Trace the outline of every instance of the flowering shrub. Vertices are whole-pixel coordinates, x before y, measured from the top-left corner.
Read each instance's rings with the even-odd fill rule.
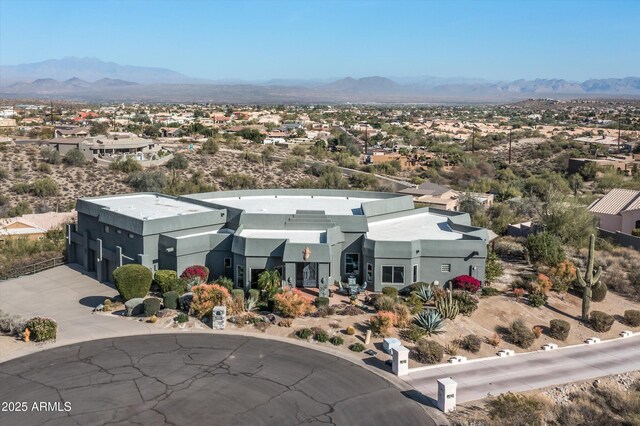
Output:
[[[274,297],[274,309],[285,317],[293,318],[304,315],[311,312],[312,307],[311,300],[305,297],[300,290],[295,289],[276,294]]]
[[[385,337],[389,335],[389,330],[393,325],[396,321],[395,314],[389,311],[378,311],[369,321],[373,334]]]
[[[405,305],[401,303],[397,303],[394,308],[394,319],[395,321],[393,325],[399,328],[404,328],[408,327],[411,323],[412,318],[410,309]]]
[[[514,296],[515,294],[516,299],[518,299],[524,295],[525,291],[523,288],[516,288],[513,290]]]
[[[468,275],[463,275],[456,277],[453,281],[455,288],[467,291],[472,293],[476,293],[481,287],[481,282],[475,278]]]
[[[538,274],[536,279],[531,285],[531,292],[539,294],[546,295],[551,288],[552,288],[553,284],[551,280],[547,275],[541,273]]]
[[[186,268],[181,275],[180,278],[190,282],[194,282],[198,285],[201,284],[206,283],[209,276],[209,270],[206,266],[200,265],[194,265]]]
[[[29,330],[31,338],[34,342],[39,342],[51,340],[55,340],[57,335],[57,324],[55,320],[47,318],[39,317],[34,317],[27,322],[25,328]]]
[[[572,262],[568,260],[564,260],[555,267],[551,268],[549,272],[553,283],[553,290],[562,293],[568,291],[571,285],[576,279],[576,267]]]
[[[191,310],[197,317],[201,319],[211,314],[214,307],[222,305],[227,306],[228,310],[232,305],[232,300],[228,290],[224,287],[214,284],[202,284],[192,287],[193,297],[191,305]]]

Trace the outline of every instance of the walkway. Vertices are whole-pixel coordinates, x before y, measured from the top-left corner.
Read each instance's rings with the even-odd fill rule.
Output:
[[[429,398],[437,399],[437,378],[450,377],[458,383],[456,402],[460,403],[484,398],[489,394],[496,395],[510,391],[519,392],[576,381],[584,380],[632,371],[640,369],[640,334],[628,338],[605,342],[591,346],[579,346],[547,352],[540,352],[518,355],[508,358],[500,358],[454,365],[445,365],[412,373],[404,378],[407,383]]]

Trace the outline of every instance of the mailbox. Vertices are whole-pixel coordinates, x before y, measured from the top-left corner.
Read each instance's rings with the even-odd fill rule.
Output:
[[[219,330],[224,330],[226,321],[226,306],[214,306],[212,314],[212,328]]]
[[[438,386],[438,408],[445,413],[455,410],[456,404],[456,394],[457,382],[456,382],[450,378],[443,378],[437,380]]]
[[[392,369],[393,373],[399,376],[407,375],[409,371],[408,361],[409,353],[409,349],[401,345],[391,348],[393,357],[392,362]]]

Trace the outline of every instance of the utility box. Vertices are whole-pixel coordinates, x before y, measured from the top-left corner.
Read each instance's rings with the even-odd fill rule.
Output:
[[[400,346],[401,344],[400,340],[396,338],[385,338],[383,341],[383,347],[384,351],[391,355],[393,354],[392,352],[392,348]]]
[[[443,378],[437,380],[438,386],[438,408],[445,413],[447,413],[455,410],[456,404],[456,394],[457,382],[456,382],[450,378]]]
[[[226,322],[226,306],[214,306],[212,314],[212,328],[219,330],[224,330]]]
[[[392,348],[392,354],[393,358],[392,363],[392,372],[398,376],[403,376],[408,374],[409,368],[408,360],[409,356],[409,349],[401,345]]]

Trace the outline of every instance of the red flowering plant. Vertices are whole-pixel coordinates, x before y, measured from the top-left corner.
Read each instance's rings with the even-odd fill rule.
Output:
[[[455,288],[473,293],[475,293],[479,290],[481,286],[481,282],[477,279],[468,275],[463,275],[456,277],[453,281]]]
[[[193,285],[197,285],[201,284],[206,283],[209,276],[209,270],[206,266],[200,265],[194,265],[186,268],[182,273],[180,277],[181,279],[185,280]]]

